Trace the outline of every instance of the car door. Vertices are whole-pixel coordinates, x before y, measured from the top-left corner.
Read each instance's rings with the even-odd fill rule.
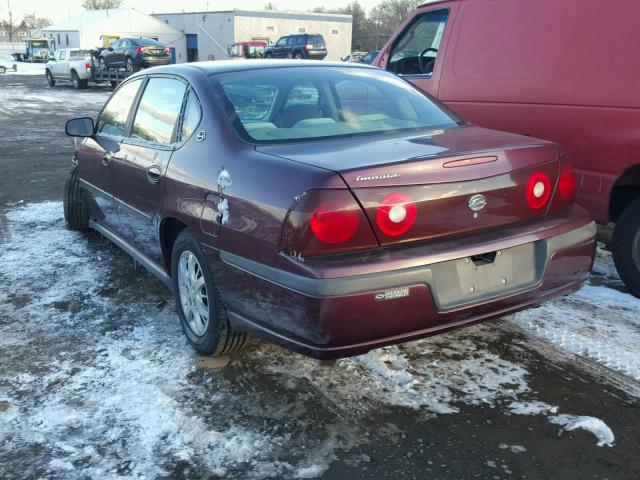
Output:
[[[132,120],[130,131],[122,144],[122,154],[114,161],[114,198],[120,222],[119,229],[121,236],[145,255],[159,263],[162,257],[157,236],[160,214],[164,198],[165,173],[175,147],[178,136],[176,130],[188,84],[183,79],[172,76],[153,75],[148,77]]]
[[[81,141],[76,151],[76,160],[78,164],[80,181],[86,196],[90,218],[111,229],[116,229],[119,223],[113,197],[112,168],[113,161],[123,154],[120,147],[130,120],[130,113],[141,85],[143,78],[137,78],[123,84],[114,93],[107,102],[97,119],[94,136]]]
[[[124,39],[120,41],[118,48],[114,52],[114,65],[120,67],[125,66],[125,59],[127,55],[127,52],[132,43],[128,40]]]
[[[67,50],[62,49],[58,53],[56,58],[56,62],[54,62],[52,70],[52,75],[56,78],[60,78],[64,76],[66,62]]]
[[[287,41],[289,37],[283,37],[278,40],[278,41],[275,46],[273,52],[273,56],[277,58],[281,58],[286,57],[287,53],[286,54],[287,48]]]
[[[384,50],[380,64],[413,83],[417,86],[437,98],[443,60],[454,19],[459,7],[459,2],[454,2],[438,3],[437,7],[429,9],[421,9],[403,26],[401,31],[392,41],[390,46]]]

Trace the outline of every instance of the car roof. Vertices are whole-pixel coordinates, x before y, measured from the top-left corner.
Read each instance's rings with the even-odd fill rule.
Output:
[[[250,60],[223,60],[200,62],[177,64],[154,67],[150,69],[141,70],[141,73],[161,73],[181,75],[187,76],[199,73],[205,75],[217,74],[231,72],[265,69],[294,67],[317,68],[327,68],[331,67],[354,68],[369,69],[378,70],[378,68],[370,65],[347,62],[321,61],[297,60],[290,59],[280,60],[248,59]]]

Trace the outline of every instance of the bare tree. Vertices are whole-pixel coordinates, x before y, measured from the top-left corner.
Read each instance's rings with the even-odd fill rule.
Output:
[[[277,6],[271,2],[269,2],[264,6],[264,10],[273,11],[277,10]]]
[[[121,7],[123,3],[123,0],[83,0],[82,5],[84,9],[89,10],[102,10],[113,9]]]
[[[7,6],[7,10],[8,20],[4,20],[0,21],[0,27],[6,29],[8,33],[9,38],[9,42],[13,42],[13,35],[15,31],[16,27],[13,18],[14,18],[13,9],[11,2],[7,0],[6,4]]]
[[[47,18],[39,17],[38,18],[34,11],[33,13],[25,15],[25,16],[21,24],[22,25],[31,30],[36,29],[40,29],[51,25],[52,21]]]

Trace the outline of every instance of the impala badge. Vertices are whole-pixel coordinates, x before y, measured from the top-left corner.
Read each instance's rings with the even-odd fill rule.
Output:
[[[468,206],[472,211],[477,212],[481,210],[487,205],[487,201],[485,196],[481,194],[476,194],[470,198],[468,202]]]

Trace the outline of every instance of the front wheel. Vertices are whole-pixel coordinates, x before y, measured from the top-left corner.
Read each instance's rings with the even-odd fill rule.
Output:
[[[48,86],[52,88],[53,87],[55,86],[55,81],[50,71],[51,70],[46,70],[46,77]]]
[[[621,278],[632,294],[640,299],[640,198],[638,198],[627,207],[617,221],[614,229],[612,242],[613,252],[613,259],[617,270]]]
[[[177,237],[172,252],[171,270],[177,309],[183,330],[188,340],[199,354],[216,356],[226,354],[238,349],[243,346],[248,334],[234,331],[229,322],[226,309],[219,293],[215,286],[212,273],[201,246],[196,237],[187,230],[183,230]]]

